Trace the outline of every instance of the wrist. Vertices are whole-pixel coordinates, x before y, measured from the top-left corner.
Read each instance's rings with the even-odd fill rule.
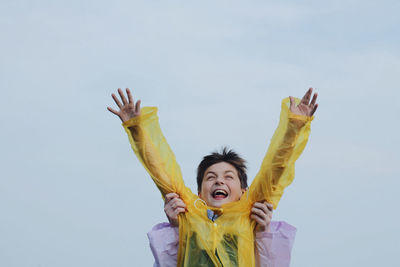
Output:
[[[169,222],[172,227],[178,227],[179,225],[178,219],[172,219],[168,218]]]

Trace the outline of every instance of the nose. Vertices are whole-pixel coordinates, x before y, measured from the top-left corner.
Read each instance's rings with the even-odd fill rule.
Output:
[[[224,180],[223,177],[217,177],[215,181],[215,184],[224,184]]]

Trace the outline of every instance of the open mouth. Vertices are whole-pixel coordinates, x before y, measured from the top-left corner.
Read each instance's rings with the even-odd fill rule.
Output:
[[[212,192],[212,196],[213,198],[218,200],[221,199],[226,199],[224,198],[228,197],[228,193],[224,190],[220,189],[218,189]]]

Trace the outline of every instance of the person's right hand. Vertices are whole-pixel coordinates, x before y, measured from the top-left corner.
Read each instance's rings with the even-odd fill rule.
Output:
[[[119,117],[123,123],[124,122],[127,121],[132,118],[140,115],[140,105],[141,101],[139,100],[135,103],[132,96],[130,91],[129,88],[126,88],[126,92],[128,97],[128,102],[122,90],[119,87],[118,92],[122,101],[122,105],[118,97],[114,94],[112,94],[112,97],[119,108],[121,110],[117,111],[115,110],[110,107],[107,107],[108,110]]]
[[[182,199],[180,198],[178,194],[174,193],[167,193],[165,197],[164,210],[171,225],[172,226],[176,227],[179,225],[178,220],[178,214],[181,213],[186,212],[186,206]]]

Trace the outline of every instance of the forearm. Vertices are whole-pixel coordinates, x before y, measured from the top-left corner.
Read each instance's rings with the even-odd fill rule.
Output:
[[[270,164],[270,167],[272,171],[271,182],[272,186],[277,186],[279,183],[279,179],[287,166],[296,145],[297,139],[302,128],[306,123],[306,118],[293,118],[289,117],[287,124],[287,127],[283,137],[274,154]],[[266,166],[268,163],[265,163]]]
[[[293,181],[294,175],[294,166],[295,162],[302,152],[307,142],[310,131],[310,125],[313,118],[291,113],[287,105],[289,100],[285,99],[282,103],[282,108],[279,125],[272,138],[267,152],[265,156],[260,169],[250,187],[250,197],[253,202],[266,200],[276,208],[285,188]]]
[[[154,147],[154,145],[150,142],[146,132],[139,126],[135,125],[127,128],[129,131],[128,135],[130,134],[132,138],[130,138],[133,149],[139,160],[150,175],[157,186],[163,195],[174,191],[173,182],[165,171],[163,164],[158,152]]]
[[[182,192],[184,187],[181,173],[179,165],[176,162],[175,157],[166,140],[162,133],[158,123],[157,110],[156,108],[143,108],[140,116],[131,119],[123,123],[124,128],[127,133],[133,150],[140,161],[150,175],[161,192],[163,196],[168,193],[173,192]]]

